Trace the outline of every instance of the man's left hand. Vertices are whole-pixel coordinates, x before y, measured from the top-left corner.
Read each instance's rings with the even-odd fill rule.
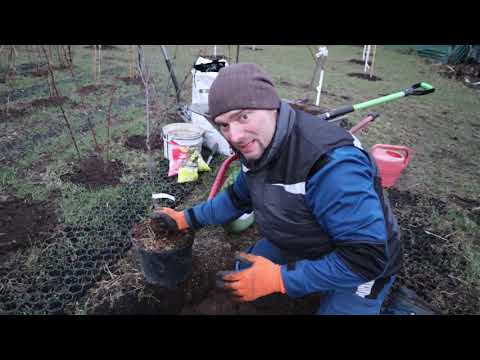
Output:
[[[217,286],[230,292],[237,301],[252,301],[260,297],[279,292],[284,294],[286,292],[281,275],[280,265],[274,263],[265,257],[244,253],[239,253],[236,257],[237,260],[249,262],[253,266],[241,271],[221,271],[216,274],[221,278],[217,282]]]

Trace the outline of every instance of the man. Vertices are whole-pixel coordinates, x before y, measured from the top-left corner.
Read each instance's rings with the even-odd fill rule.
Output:
[[[242,169],[234,184],[211,200],[181,212],[166,208],[154,215],[181,230],[196,229],[209,224],[223,224],[253,210],[259,230],[263,238],[245,252],[238,255],[235,271],[219,272],[220,285],[239,301],[249,301],[278,292],[295,298],[318,292],[326,294],[316,314],[379,314],[383,302],[394,281],[401,264],[401,253],[399,228],[381,189],[379,174],[373,160],[357,139],[344,129],[303,112],[294,110],[285,102],[281,101],[269,76],[258,65],[245,63],[232,65],[221,70],[211,87],[209,97],[209,111],[211,119],[240,156]]]

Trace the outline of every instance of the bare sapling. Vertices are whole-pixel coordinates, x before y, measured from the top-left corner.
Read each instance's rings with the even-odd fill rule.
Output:
[[[58,45],[54,47],[56,51],[58,62],[58,66],[57,70],[59,68],[63,68],[64,65],[60,50],[60,45]]]
[[[97,83],[101,81],[100,79],[101,77],[101,63],[102,45],[97,45],[98,47],[97,56],[98,66]]]
[[[114,98],[115,91],[117,90],[116,86],[113,86],[111,94],[111,96],[108,109],[107,118],[107,138],[106,155],[106,159],[108,163],[110,160],[110,154],[109,150],[110,146],[110,139],[111,119],[111,111]]]
[[[56,96],[60,99],[61,96],[56,85],[54,74],[51,64],[50,57],[46,50],[44,46],[42,46],[42,49],[46,58],[47,62],[48,70],[51,78],[52,86],[55,96]],[[81,156],[76,142],[72,128],[61,103],[59,100],[58,105],[62,113],[63,118],[69,130],[70,135],[76,151],[78,156],[79,161],[81,160]]]
[[[61,45],[61,50],[62,58],[66,68],[70,67],[70,63],[67,50],[67,46],[65,45]]]
[[[102,154],[102,150],[98,143],[96,135],[95,127],[94,126],[90,120],[90,116],[85,110],[84,114],[86,115],[87,123],[91,132],[95,147],[95,150],[98,154],[100,157]],[[75,75],[73,68],[73,62],[69,61],[69,65],[68,68],[73,81],[76,87],[77,94],[80,90],[80,85]],[[86,108],[87,107],[83,97],[80,97],[80,102],[81,108],[82,110]],[[97,98],[97,105],[98,103],[98,96]]]
[[[5,115],[6,113],[5,122],[5,128],[7,128],[8,124],[7,120],[9,115],[10,105],[10,94],[15,90],[16,70],[16,59],[17,53],[15,47],[11,46],[8,56],[8,60],[9,64],[5,74],[5,82],[9,89],[7,93],[7,100],[5,108]]]
[[[25,51],[28,57],[29,64],[32,64],[33,63],[32,54],[31,55],[33,46],[25,45]]]
[[[96,84],[96,45],[92,45],[92,72],[93,80]]]
[[[37,53],[37,56],[36,69],[37,75],[40,71],[40,65],[42,57],[40,47],[41,46],[37,45],[36,44],[35,49]]]
[[[129,45],[128,48],[128,73],[129,79],[133,80],[135,76],[135,70],[134,63],[135,65],[134,56],[134,50],[133,45]]]
[[[67,51],[69,63],[70,68],[71,67],[73,67],[73,55],[71,47],[71,45],[67,45]]]
[[[102,150],[99,145],[97,141],[95,127],[91,121],[90,119],[90,115],[88,113],[86,118],[88,126],[91,132],[95,147],[95,150],[100,157],[101,157],[102,153]]]
[[[138,45],[138,58],[139,60],[138,65],[138,69],[145,89],[146,107],[146,144],[149,154],[151,150],[150,143],[150,130],[149,107],[149,84],[150,76],[149,71],[147,65],[145,61],[144,49],[142,45]]]

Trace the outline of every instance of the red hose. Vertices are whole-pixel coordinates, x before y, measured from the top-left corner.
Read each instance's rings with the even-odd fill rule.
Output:
[[[208,199],[209,200],[215,197],[223,185],[225,180],[225,176],[226,172],[233,161],[237,160],[240,157],[236,154],[234,154],[227,158],[222,164],[218,172],[211,189]]]
[[[349,132],[353,134],[361,130],[367,126],[372,122],[375,120],[376,116],[374,115],[369,114],[368,116],[363,119],[357,124],[351,128]]]

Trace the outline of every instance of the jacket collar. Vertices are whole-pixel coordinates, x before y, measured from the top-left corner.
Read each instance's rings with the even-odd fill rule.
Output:
[[[295,112],[286,101],[281,101],[280,107],[278,112],[275,132],[271,142],[263,154],[261,158],[252,162],[248,162],[240,152],[239,155],[243,166],[247,168],[248,171],[258,171],[262,169],[277,158],[287,141],[286,141],[292,130],[295,120]]]

